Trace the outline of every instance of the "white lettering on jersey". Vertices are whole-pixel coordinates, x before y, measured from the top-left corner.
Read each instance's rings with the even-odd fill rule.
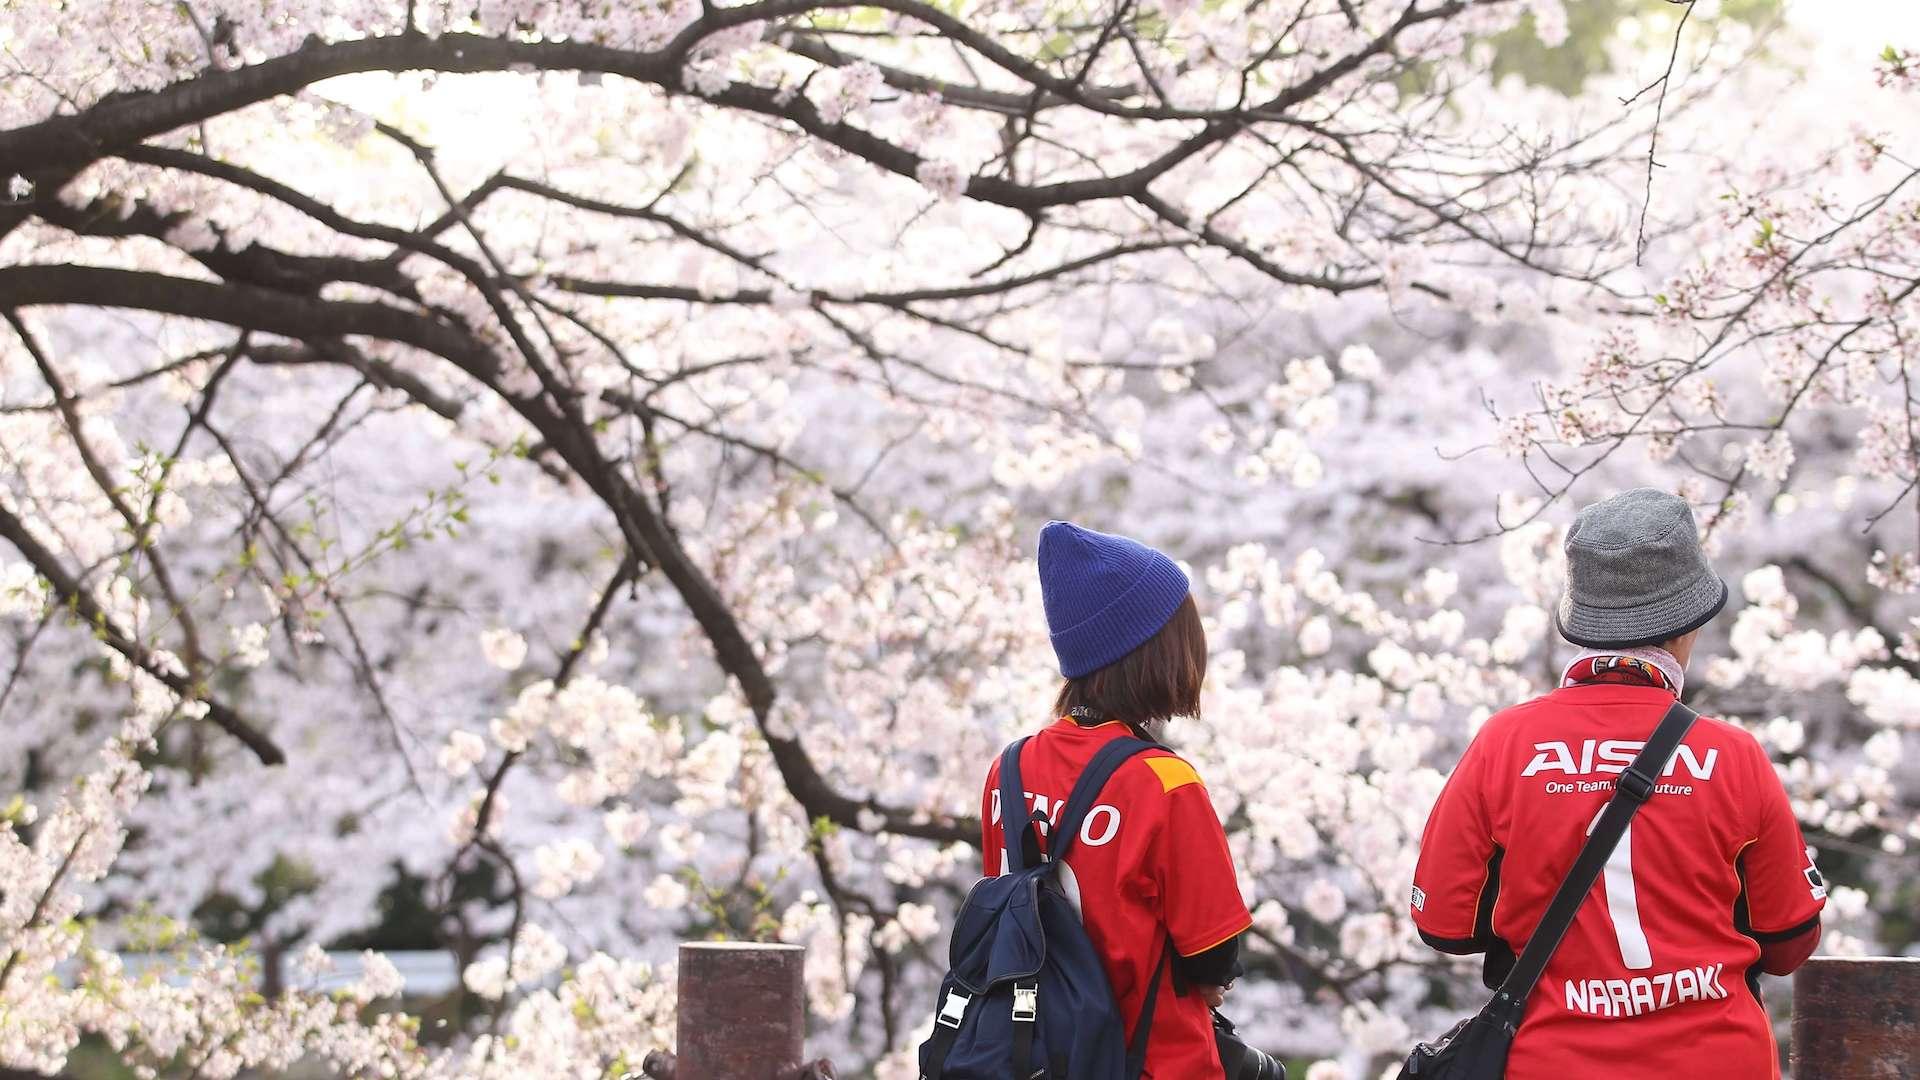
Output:
[[[1677,1001],[1682,1002],[1700,999],[1700,988],[1696,973],[1691,969],[1682,969],[1676,973],[1676,979]]]
[[[1536,757],[1523,769],[1522,778],[1530,777],[1542,771],[1562,772],[1571,775],[1579,775],[1581,771],[1575,764],[1567,744],[1561,741],[1535,743]]]
[[[1629,981],[1629,998],[1632,1015],[1640,1015],[1654,1010],[1654,998],[1651,981],[1646,977],[1635,977]]]
[[[1102,803],[1091,807],[1083,821],[1079,834],[1079,843],[1091,847],[1105,846],[1116,838],[1122,823],[1122,816],[1116,807]],[[1023,791],[1032,809],[1041,813],[1044,820],[1036,824],[1042,836],[1047,835],[1049,825],[1057,822],[1064,809],[1065,799],[1050,800],[1047,796]],[[1000,792],[995,788],[990,797],[991,807],[990,820],[992,824],[1001,824]],[[1001,875],[1010,872],[1010,857],[1003,845],[1001,852]]]
[[[1627,981],[1622,979],[1610,979],[1604,981],[1605,995],[1613,1015],[1617,1016],[1626,1015],[1630,1006],[1629,990]]]
[[[1720,979],[1724,965],[1715,965],[1686,968],[1628,979],[1567,979],[1563,985],[1566,1010],[1590,1016],[1613,1018],[1632,1018],[1690,1001],[1721,1000],[1729,996]]]
[[[1598,768],[1599,772],[1622,773],[1631,763],[1642,744],[1616,740],[1608,740],[1599,744],[1598,751],[1602,763]]]
[[[1565,741],[1546,741],[1533,744],[1536,754],[1521,773],[1522,779],[1544,772],[1557,772],[1572,776],[1586,776],[1598,773],[1617,774],[1624,772],[1645,744],[1641,741],[1588,739],[1581,742],[1578,756]],[[1708,748],[1702,758],[1692,748],[1682,744],[1661,775],[1671,777],[1683,764],[1695,780],[1710,780],[1717,764],[1718,747]]]
[[[1120,814],[1116,808],[1107,804],[1097,804],[1088,813],[1083,821],[1079,838],[1081,843],[1090,847],[1103,846],[1111,841],[1117,833],[1120,823]],[[1096,822],[1105,821],[1104,829],[1095,836]]]

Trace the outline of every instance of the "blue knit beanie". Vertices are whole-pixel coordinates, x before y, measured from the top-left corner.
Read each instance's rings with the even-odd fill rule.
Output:
[[[1037,557],[1039,577],[1050,634],[1063,677],[1077,678],[1114,663],[1150,639],[1170,620],[1190,591],[1188,578],[1166,555],[1130,539],[1084,529],[1067,522],[1051,521],[1040,532]]]

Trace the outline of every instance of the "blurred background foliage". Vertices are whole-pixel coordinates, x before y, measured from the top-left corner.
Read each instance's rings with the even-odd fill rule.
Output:
[[[1566,0],[1568,38],[1560,46],[1548,47],[1536,35],[1531,14],[1521,25],[1492,39],[1493,51],[1492,75],[1497,81],[1513,75],[1532,85],[1549,88],[1569,96],[1579,92],[1589,78],[1612,71],[1616,42],[1664,55],[1669,50],[1673,32],[1689,5],[1668,0]],[[1761,31],[1778,21],[1784,0],[1697,0],[1688,26],[1711,33],[1714,22],[1738,22]]]

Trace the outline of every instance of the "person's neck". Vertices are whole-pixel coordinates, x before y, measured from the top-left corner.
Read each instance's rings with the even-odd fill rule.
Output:
[[[1129,723],[1129,727],[1134,730],[1136,734],[1143,736],[1149,741],[1161,744],[1166,744],[1165,732],[1167,721],[1162,720],[1148,723]]]
[[[1166,720],[1143,722],[1106,715],[1089,706],[1077,706],[1069,710],[1067,719],[1082,727],[1096,727],[1107,722],[1121,722],[1137,735],[1155,743],[1165,744]]]
[[[1660,670],[1671,682],[1676,696],[1683,694],[1686,666],[1669,651],[1659,646],[1640,646],[1629,648],[1584,648],[1563,667],[1563,683],[1566,671],[1583,660],[1598,656],[1626,656],[1638,659]]]

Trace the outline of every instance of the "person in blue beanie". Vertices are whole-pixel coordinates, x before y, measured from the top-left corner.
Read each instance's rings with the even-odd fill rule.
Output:
[[[1067,856],[1059,875],[1101,957],[1130,1039],[1151,985],[1157,981],[1144,1077],[1215,1080],[1224,1076],[1210,1012],[1239,972],[1239,937],[1251,924],[1219,819],[1196,770],[1173,752],[1160,746],[1126,760],[1108,781]],[[1038,548],[1038,570],[1049,631],[1064,682],[1052,707],[1053,720],[1025,743],[1019,761],[1027,806],[1016,810],[1025,821],[1034,810],[1055,820],[1080,773],[1109,740],[1130,736],[1160,743],[1165,723],[1175,716],[1198,716],[1207,662],[1205,632],[1185,574],[1168,556],[1133,540],[1054,521],[1042,528]],[[1008,864],[998,804],[998,759],[986,776],[982,817],[986,874],[1004,873]]]

